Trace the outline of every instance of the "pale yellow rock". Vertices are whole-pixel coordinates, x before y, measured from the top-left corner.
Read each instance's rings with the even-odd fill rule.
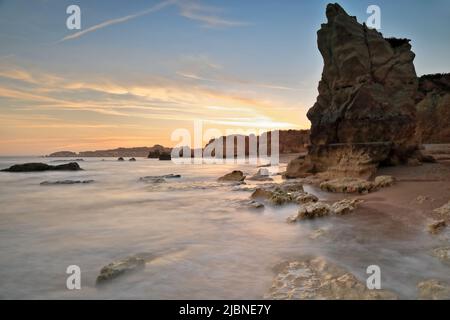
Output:
[[[450,299],[450,287],[447,283],[434,279],[424,281],[420,282],[417,286],[419,293],[419,298],[425,300],[444,300]]]
[[[450,200],[449,202],[441,207],[434,210],[433,212],[437,214],[443,219],[450,219]]]
[[[375,300],[373,299],[385,300],[398,299],[395,293],[385,290],[369,290],[363,282],[358,280],[355,276],[346,270],[325,260],[319,256],[318,258],[291,261],[282,263],[276,267],[276,274],[271,288],[265,296],[265,298],[272,299],[330,300]]]
[[[392,186],[395,182],[395,178],[391,176],[377,176],[374,180],[375,187],[378,188],[382,188]]]

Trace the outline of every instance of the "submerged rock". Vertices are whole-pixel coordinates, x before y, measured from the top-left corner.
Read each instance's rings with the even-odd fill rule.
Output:
[[[447,225],[445,220],[440,220],[435,222],[434,222],[428,225],[428,229],[429,233],[433,234],[437,234],[444,230],[445,229]]]
[[[20,164],[14,165],[9,168],[0,170],[6,172],[29,172],[52,171],[75,171],[82,170],[79,165],[75,161],[70,163],[64,164],[54,166],[43,163],[30,163]]]
[[[235,170],[223,176],[218,179],[219,182],[242,182],[247,177],[242,173],[244,172],[237,170]]]
[[[317,239],[323,236],[327,233],[327,230],[323,229],[317,229],[313,231],[309,234],[308,238],[309,237],[312,241],[313,240]]]
[[[419,298],[425,300],[444,300],[450,299],[450,287],[447,283],[434,279],[424,281],[420,282],[417,286],[419,292]]]
[[[133,157],[134,158],[130,158],[129,161],[135,161],[137,160]]]
[[[331,208],[328,204],[320,202],[315,202],[317,203],[310,203],[300,206],[300,208],[297,214],[297,215],[292,216],[287,218],[287,223],[292,223],[296,222],[300,220],[312,219],[327,216],[333,213]]]
[[[245,200],[247,201],[243,201],[242,204],[243,206],[252,209],[263,209],[265,205],[255,200]]]
[[[87,184],[92,183],[95,181],[93,180],[60,180],[56,181],[45,181],[40,183],[40,185],[63,185],[80,184]]]
[[[177,174],[167,174],[167,175],[149,176],[142,177],[138,180],[144,181],[146,180],[161,179],[170,179],[181,178],[181,175]]]
[[[120,161],[124,161],[124,158],[122,157],[120,157],[116,160]]]
[[[133,256],[109,264],[102,268],[96,280],[96,285],[101,285],[124,274],[142,270],[145,268],[145,260],[142,258]]]
[[[270,174],[269,170],[264,168],[262,168],[258,170],[257,173],[249,178],[247,178],[247,180],[260,181],[273,181],[273,179],[269,176]]]
[[[432,255],[436,257],[445,263],[450,264],[450,247],[440,247],[442,248],[437,248],[432,251]]]
[[[449,202],[441,207],[434,210],[432,211],[435,213],[439,215],[442,219],[446,219],[446,220],[450,219],[450,200]]]
[[[369,290],[364,282],[357,279],[353,274],[342,268],[329,262],[322,258],[312,258],[286,262],[282,263],[275,268],[276,274],[269,292],[264,297],[268,299],[281,299],[285,300],[289,299],[310,300],[372,300],[376,299],[387,300],[399,298],[395,293],[385,290]]]
[[[139,181],[147,183],[152,183],[156,184],[160,183],[164,183],[167,181],[163,178],[157,177],[141,177],[139,180]]]

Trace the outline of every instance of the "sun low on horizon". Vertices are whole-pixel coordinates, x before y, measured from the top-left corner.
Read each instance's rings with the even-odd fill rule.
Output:
[[[6,1],[0,1],[0,142],[0,155],[42,155],[61,150],[80,151],[161,144],[170,148],[177,143],[171,140],[171,133],[180,128],[192,130],[195,121],[202,121],[205,128],[213,128],[225,133],[227,129],[306,129],[311,126],[305,114],[315,101],[323,62],[316,45],[316,31],[325,20],[323,11],[328,1],[195,1],[87,1]],[[401,24],[389,18],[394,10],[386,10],[382,33],[414,37],[413,50],[417,55],[417,73],[432,73],[450,65],[442,51],[448,49],[448,43],[428,43],[426,32],[421,26],[405,26],[405,21],[412,23],[419,12],[429,14],[418,6],[408,9],[405,0],[395,4],[380,0],[380,5],[392,7],[402,6],[409,15]],[[65,21],[69,16],[65,9],[74,3],[81,9],[81,28],[69,31]],[[368,1],[342,1],[353,15],[364,22]],[[436,20],[431,24],[449,23]],[[433,59],[427,59],[432,52]]]

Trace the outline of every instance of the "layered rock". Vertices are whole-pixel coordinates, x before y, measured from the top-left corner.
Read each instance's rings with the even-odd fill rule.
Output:
[[[423,143],[450,143],[450,73],[444,74],[425,75],[419,78],[419,89],[417,97],[417,103],[416,107],[417,115],[417,129],[416,134],[418,139]]]
[[[215,156],[219,151],[220,146],[223,148],[221,153],[223,157],[228,156],[227,151],[227,140],[232,141],[234,150],[228,153],[234,157],[243,156],[248,157],[254,152],[260,154],[260,148],[263,146],[268,149],[263,151],[270,155],[271,153],[272,130],[259,136],[253,135],[234,135],[224,136],[215,139],[211,139],[205,146],[206,152],[212,156]],[[310,142],[309,140],[310,130],[278,130],[278,140],[279,154],[305,153],[307,150],[307,146]],[[243,141],[244,154],[239,154],[238,149],[239,140]],[[252,144],[253,142],[255,144],[256,150],[251,150]]]
[[[418,149],[415,133],[416,116],[415,105],[418,83],[413,61],[415,56],[407,39],[385,39],[380,32],[358,23],[355,17],[350,16],[337,4],[328,4],[326,12],[328,21],[318,32],[318,46],[324,61],[323,74],[318,86],[319,95],[316,102],[307,115],[312,124],[310,137],[311,143],[307,157],[295,160],[288,166],[287,177],[300,177],[310,173],[329,171],[341,176],[371,176],[380,164],[394,164],[405,162],[412,157],[417,157]]]

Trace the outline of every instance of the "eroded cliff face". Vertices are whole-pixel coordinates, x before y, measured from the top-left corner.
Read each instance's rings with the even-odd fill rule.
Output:
[[[450,74],[436,74],[434,75],[426,75],[419,78],[419,90],[417,98],[418,102],[416,106],[417,114],[417,129],[416,134],[422,143],[450,143]]]
[[[415,56],[407,39],[384,39],[382,34],[357,22],[356,18],[348,15],[338,4],[329,4],[326,9],[327,23],[322,25],[318,33],[318,46],[324,61],[322,77],[319,83],[317,101],[307,114],[311,122],[311,144],[308,156],[304,159],[298,159],[288,166],[288,176],[297,177],[309,173],[329,171],[337,175],[356,176],[367,176],[373,173],[380,163],[393,164],[405,162],[411,157],[415,157],[418,149],[415,137],[415,126],[416,122],[415,99],[417,93],[418,83],[413,61]]]

